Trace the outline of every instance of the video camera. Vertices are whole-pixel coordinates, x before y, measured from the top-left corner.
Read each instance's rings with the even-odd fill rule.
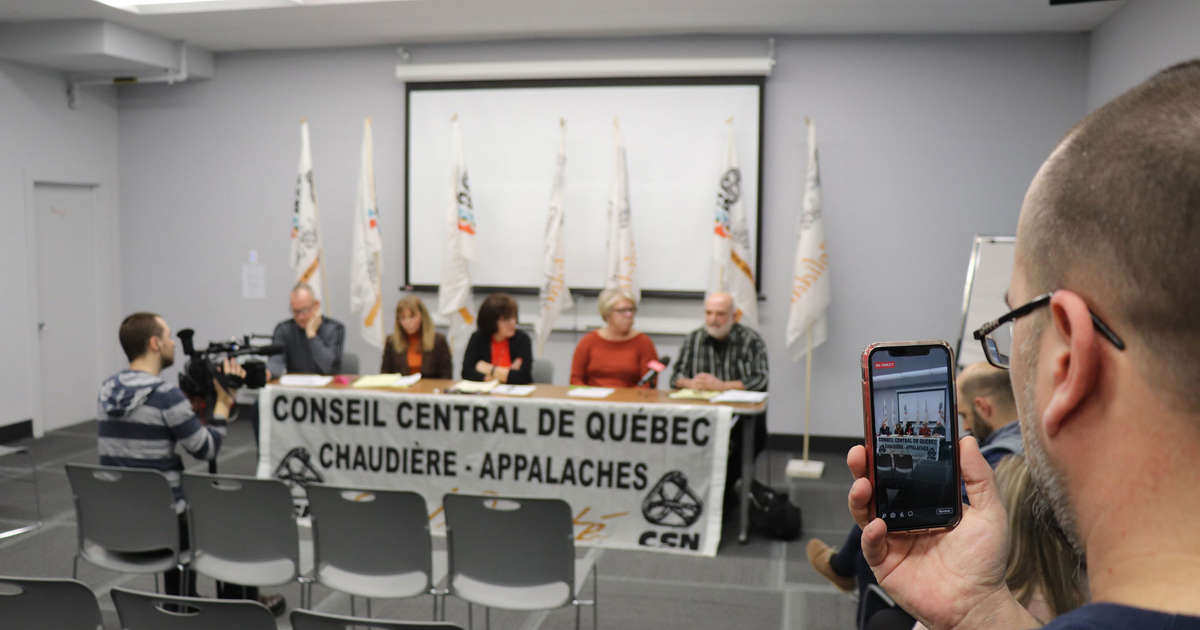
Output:
[[[270,339],[267,335],[246,334],[240,340],[236,339],[222,343],[210,342],[207,348],[198,351],[194,345],[194,329],[186,328],[177,333],[188,359],[179,375],[179,384],[182,391],[189,396],[209,398],[215,397],[214,378],[228,391],[242,387],[261,388],[266,384],[266,363],[260,360],[247,360],[241,364],[246,376],[224,375],[222,365],[224,359],[250,355],[264,356],[284,353],[284,346],[274,344],[258,346],[252,344],[253,338]]]

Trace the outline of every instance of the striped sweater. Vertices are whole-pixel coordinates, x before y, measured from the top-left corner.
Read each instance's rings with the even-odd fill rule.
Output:
[[[101,465],[107,465],[155,469],[163,472],[170,482],[176,499],[181,499],[180,474],[184,468],[182,460],[176,450],[177,443],[195,458],[202,460],[215,460],[226,432],[226,419],[214,419],[206,426],[199,421],[185,395],[177,386],[169,385],[160,377],[136,370],[124,370],[104,381],[98,394],[98,450]]]
[[[690,333],[682,343],[678,359],[674,365],[670,382],[672,388],[678,387],[678,378],[693,378],[700,373],[708,373],[723,381],[741,381],[746,390],[767,392],[769,377],[769,368],[766,345],[760,335],[753,330],[734,322],[726,339],[720,340],[713,337],[702,327]]]

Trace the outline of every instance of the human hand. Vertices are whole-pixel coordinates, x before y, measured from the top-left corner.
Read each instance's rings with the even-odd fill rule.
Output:
[[[705,390],[720,390],[724,389],[722,381],[711,374],[707,373],[699,373],[692,380],[694,388]]]
[[[871,516],[873,492],[867,473],[867,451],[860,445],[853,447],[847,455],[847,463],[855,480],[848,494],[848,503],[852,516],[862,528],[862,550],[879,583],[900,606],[931,628],[1014,627],[1035,627],[1039,625],[1014,599],[1004,580],[1009,535],[1004,507],[995,485],[993,472],[982,456],[974,437],[960,439],[960,463],[970,505],[964,505],[962,519],[953,530],[922,534],[888,534],[885,521]]]
[[[485,379],[489,377],[493,369],[493,365],[483,360],[479,360],[475,365],[475,370],[481,374]]]
[[[519,370],[523,364],[523,358],[519,357],[514,361],[513,361],[511,365],[510,370]]]
[[[306,336],[311,339],[311,338],[315,337],[322,321],[321,307],[319,302],[313,306],[313,312],[305,327]]]
[[[509,374],[512,368],[498,367],[498,366],[493,368],[492,378],[502,383],[507,383]]]
[[[214,377],[214,385],[216,393],[216,399],[214,409],[214,415],[229,418],[231,409],[235,403],[236,388],[224,388],[218,379]],[[229,377],[245,378],[245,372],[241,365],[234,359],[226,358],[221,366],[223,374]]]

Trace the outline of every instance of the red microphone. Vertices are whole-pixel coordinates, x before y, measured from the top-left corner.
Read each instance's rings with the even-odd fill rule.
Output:
[[[664,356],[657,360],[650,360],[647,364],[648,370],[635,385],[640,386],[646,384],[658,374],[662,372],[670,362],[670,356]]]

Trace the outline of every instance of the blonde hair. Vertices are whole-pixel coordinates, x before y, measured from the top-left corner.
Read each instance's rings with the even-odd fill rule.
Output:
[[[1001,461],[996,470],[996,482],[1005,504],[1010,532],[1009,550],[1005,580],[1013,594],[1021,604],[1027,606],[1036,594],[1041,594],[1056,617],[1085,604],[1087,597],[1081,559],[1056,525],[1036,516],[1034,511],[1035,499],[1033,495],[1038,490],[1023,456],[1011,455]]]
[[[433,349],[436,331],[430,315],[422,300],[414,295],[403,296],[398,302],[395,311],[395,319],[394,330],[389,339],[394,351],[401,353],[407,351],[408,343],[408,337],[400,322],[402,314],[406,311],[417,313],[421,319],[421,348],[423,352],[428,352]]]
[[[626,291],[619,288],[612,288],[601,291],[597,299],[597,305],[599,313],[604,321],[607,321],[608,317],[614,309],[618,301],[623,299],[628,301],[636,307],[636,304],[632,296]]]

